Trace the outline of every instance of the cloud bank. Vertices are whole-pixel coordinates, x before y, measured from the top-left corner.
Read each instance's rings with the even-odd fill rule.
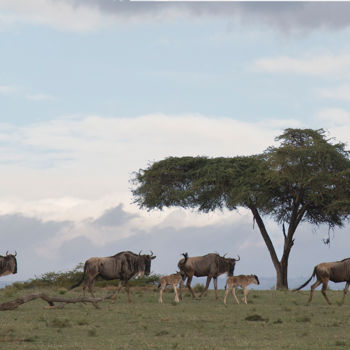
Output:
[[[24,2],[20,0],[1,0],[0,5],[0,21],[6,24],[22,22],[44,24],[62,30],[76,30],[81,31],[90,30],[125,21],[132,22],[165,22],[170,20],[187,19],[223,19],[244,24],[250,24],[259,23],[285,32],[302,31],[307,31],[319,28],[324,28],[334,30],[348,27],[350,22],[350,4],[343,2],[238,2],[203,2],[199,1],[191,2],[116,1],[112,0],[28,0]]]

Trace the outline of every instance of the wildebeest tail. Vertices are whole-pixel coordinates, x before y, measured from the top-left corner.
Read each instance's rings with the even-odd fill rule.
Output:
[[[306,282],[297,288],[295,289],[293,289],[293,291],[297,291],[305,287],[311,280],[315,275],[316,273],[316,265],[311,276]]]
[[[83,273],[83,275],[80,281],[79,279],[79,282],[78,282],[68,289],[71,290],[77,287],[84,281],[86,273],[87,267],[87,263],[85,263]]]
[[[182,253],[183,257],[184,255],[184,260],[182,261],[180,260],[178,264],[178,268],[180,269],[180,273],[183,272],[182,270],[188,259],[188,253],[186,252],[187,253]]]

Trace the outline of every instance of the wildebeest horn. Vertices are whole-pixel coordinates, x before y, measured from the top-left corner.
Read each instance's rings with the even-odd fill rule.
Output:
[[[150,250],[150,251],[151,254],[149,255],[153,256],[153,252]]]
[[[239,258],[234,260],[238,261],[240,260],[240,256],[238,255],[237,255],[238,257]]]
[[[8,251],[6,251],[6,256],[8,256]]]
[[[226,253],[222,256],[224,257],[228,254]]]
[[[14,255],[16,258],[17,254],[17,253],[16,250]]]
[[[140,256],[142,251],[141,249],[138,255]]]

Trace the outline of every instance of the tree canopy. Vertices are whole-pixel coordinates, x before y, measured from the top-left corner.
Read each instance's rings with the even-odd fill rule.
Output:
[[[136,187],[132,190],[136,203],[142,208],[151,209],[178,206],[185,208],[195,208],[204,213],[225,208],[233,210],[241,206],[250,209],[269,251],[277,273],[277,288],[288,288],[287,271],[289,254],[294,242],[294,234],[300,222],[308,222],[315,225],[326,224],[331,228],[341,227],[350,215],[350,153],[345,148],[345,144],[329,138],[324,130],[300,129],[287,129],[274,140],[280,145],[270,147],[261,154],[249,156],[207,158],[209,157],[170,157],[152,164],[146,169],[139,169],[133,180]],[[278,258],[262,217],[272,217],[281,226],[285,244],[282,258]]]

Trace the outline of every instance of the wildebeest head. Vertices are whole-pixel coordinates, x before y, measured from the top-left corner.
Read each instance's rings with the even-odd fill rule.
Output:
[[[228,276],[232,276],[233,274],[236,262],[240,260],[240,258],[238,255],[238,259],[230,258],[225,258],[226,253],[223,258],[224,259],[225,259],[226,264],[228,264],[227,274]]]
[[[4,275],[9,274],[16,274],[17,272],[17,262],[16,257],[17,253],[15,251],[15,254],[8,254],[8,250],[6,253],[6,256],[4,256],[1,262],[2,267],[1,271],[3,268],[5,273]]]
[[[154,257],[152,250],[150,255],[144,254],[145,255],[141,255],[141,251],[140,250],[139,257],[139,264],[138,262],[140,276],[143,277],[145,274],[146,276],[150,275],[151,269],[151,261],[157,257],[155,255]]]

